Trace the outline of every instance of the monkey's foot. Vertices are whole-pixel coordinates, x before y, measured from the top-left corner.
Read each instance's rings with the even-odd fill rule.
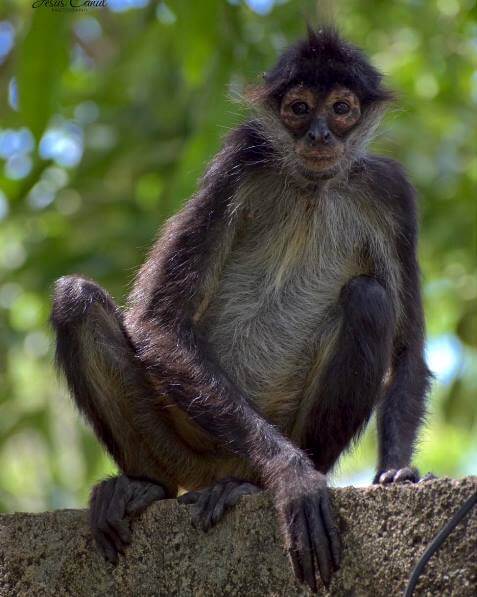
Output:
[[[236,504],[239,500],[241,496],[253,494],[262,490],[254,484],[234,478],[229,477],[220,480],[214,485],[208,488],[202,490],[189,492],[179,497],[178,501],[183,504],[193,504],[192,521],[194,526],[202,528],[206,532],[222,518],[225,512]]]
[[[110,563],[118,563],[118,553],[124,553],[125,548],[131,541],[130,519],[143,511],[151,504],[166,497],[166,491],[160,484],[132,478],[125,475],[121,475],[102,481],[93,489],[90,501],[90,523],[95,541],[99,549]]]
[[[382,472],[378,472],[373,481],[374,484],[378,484],[385,485],[393,483],[400,483],[407,482],[416,483],[431,480],[436,478],[432,473],[428,473],[423,477],[421,478],[416,467],[405,467],[400,469],[392,469]]]

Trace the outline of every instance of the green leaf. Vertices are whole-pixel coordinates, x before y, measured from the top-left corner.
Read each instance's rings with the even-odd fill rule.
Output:
[[[23,122],[39,140],[58,104],[61,77],[68,64],[69,45],[68,30],[69,17],[67,12],[55,12],[42,7],[34,10],[29,30],[24,38],[19,50],[18,78],[20,111]]]

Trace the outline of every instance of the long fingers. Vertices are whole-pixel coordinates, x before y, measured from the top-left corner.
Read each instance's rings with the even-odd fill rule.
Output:
[[[420,479],[419,472],[416,468],[411,466],[407,466],[399,469],[389,469],[376,476],[374,483],[385,485],[393,483],[402,483],[406,482],[417,483]]]
[[[166,496],[166,490],[161,486],[154,483],[142,483],[142,485],[135,491],[126,508],[126,513],[129,515],[136,515],[142,512],[150,505],[154,502],[164,499]]]
[[[152,502],[165,497],[165,489],[158,484],[131,479],[125,475],[103,481],[93,489],[90,504],[90,522],[94,538],[99,549],[109,561],[116,564],[118,560],[118,553],[123,553],[127,545],[131,542],[130,517],[141,512]]]
[[[308,531],[313,552],[317,562],[318,568],[323,583],[327,588],[331,581],[331,577],[332,559],[329,541],[327,536],[320,512],[319,500],[313,499],[305,503],[305,513]]]
[[[289,550],[294,570],[300,582],[305,582],[313,592],[317,591],[315,567],[311,541],[305,514],[301,504],[299,506],[293,505],[288,513],[287,518],[289,518],[289,538],[290,546]]]
[[[260,492],[260,488],[250,483],[231,480],[226,485],[224,491],[218,500],[212,513],[211,524],[214,525],[222,518],[225,512],[236,504],[242,496],[249,495]]]
[[[226,478],[219,481],[211,487],[202,490],[189,492],[183,495],[178,498],[179,503],[184,504],[193,505],[192,514],[192,521],[195,526],[206,531],[216,524],[223,516],[225,512],[237,503],[242,496],[255,493],[261,491],[260,488],[251,483],[232,478]]]
[[[248,482],[243,482],[237,483],[231,482],[227,487],[225,502],[226,507],[230,507],[236,504],[242,496],[255,494],[261,491],[260,487]]]
[[[125,520],[126,506],[131,494],[131,490],[126,477],[119,477],[115,482],[113,494],[106,511],[106,519],[108,524],[111,529],[114,543],[118,552],[123,553],[125,548],[131,541],[131,534],[129,526],[129,522]]]
[[[204,492],[204,494],[198,502],[198,510],[196,519],[199,523],[203,531],[207,532],[212,527],[212,518],[214,510],[221,497],[225,490],[226,485],[222,484],[216,484],[211,490]]]
[[[334,568],[335,572],[339,569],[341,561],[341,543],[338,530],[334,521],[331,511],[328,495],[325,494],[320,501],[320,508],[323,522],[330,543]]]
[[[114,491],[114,485],[113,480],[109,480],[103,482],[93,490],[90,508],[90,520],[95,540],[98,547],[109,562],[117,563],[118,559],[118,551],[115,544],[115,539],[107,520],[106,512]]]
[[[394,481],[396,483],[402,483],[408,481],[415,483],[419,481],[419,473],[415,467],[405,467],[398,470],[395,476]]]
[[[328,587],[331,581],[332,573],[338,569],[340,562],[340,555],[341,549],[338,532],[331,513],[327,492],[323,491],[316,494],[307,496],[292,502],[285,510],[286,531],[291,562],[298,581],[306,583],[314,593],[317,589],[317,574],[319,574],[324,585]]]

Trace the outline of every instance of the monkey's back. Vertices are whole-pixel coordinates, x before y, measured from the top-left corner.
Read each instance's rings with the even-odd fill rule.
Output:
[[[265,415],[289,435],[293,434],[298,407],[306,404],[308,395],[315,393],[320,364],[334,343],[340,325],[339,297],[341,289],[350,278],[362,274],[374,275],[381,267],[391,289],[397,289],[399,273],[390,232],[393,222],[383,217],[352,184],[340,185],[318,193],[287,184],[287,180],[278,173],[271,173],[265,186],[263,176],[259,183],[252,177],[241,185],[234,199],[235,207],[241,214],[235,240],[214,285],[215,291],[199,321],[200,329],[207,339],[217,360],[237,385],[243,389]]]

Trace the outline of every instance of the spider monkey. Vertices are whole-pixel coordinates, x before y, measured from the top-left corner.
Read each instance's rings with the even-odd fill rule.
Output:
[[[418,481],[418,473],[410,464],[418,427],[423,419],[430,376],[423,357],[424,327],[416,249],[417,235],[415,192],[398,162],[368,153],[366,147],[393,95],[360,49],[342,40],[333,28],[308,31],[308,36],[286,50],[260,83],[245,94],[254,116],[231,132],[201,179],[199,190],[166,225],[139,273],[125,311],[118,308],[108,294],[95,283],[79,276],[62,277],[56,284],[52,320],[57,336],[57,360],[78,406],[121,470],[121,475],[101,482],[91,493],[91,523],[96,543],[113,563],[131,540],[129,519],[156,500],[177,496],[179,490],[188,490],[181,502],[193,505],[193,520],[207,531],[242,495],[265,488],[272,494],[295,576],[316,592],[318,575],[326,586],[340,563],[340,539],[329,503],[326,476],[376,409],[380,454],[374,483]]]

